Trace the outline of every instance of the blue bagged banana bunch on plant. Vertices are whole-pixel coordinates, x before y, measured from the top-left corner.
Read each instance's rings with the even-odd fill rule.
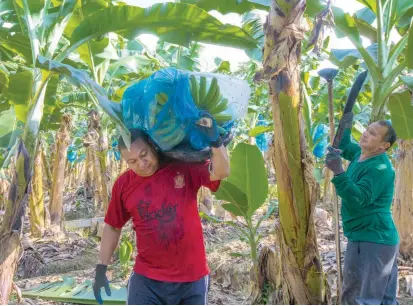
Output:
[[[313,137],[313,141],[316,145],[314,146],[313,153],[317,158],[322,158],[326,153],[326,149],[328,145],[328,128],[327,126],[323,124],[319,124],[316,128]]]
[[[75,162],[78,156],[77,150],[75,146],[71,145],[70,145],[67,151],[67,158],[70,163],[71,163]]]
[[[246,115],[250,93],[250,89],[247,82],[227,75],[196,73],[182,71],[172,68],[156,71],[152,76],[137,83],[128,88],[123,95],[122,102],[123,121],[127,128],[137,128],[146,132],[157,146],[164,152],[173,150],[196,151],[205,149],[208,145],[208,141],[203,138],[197,122],[205,112],[209,113],[214,119],[222,136],[227,135],[232,125],[233,121]]]

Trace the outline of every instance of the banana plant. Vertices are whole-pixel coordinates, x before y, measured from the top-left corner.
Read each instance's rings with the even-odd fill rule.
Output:
[[[257,210],[263,205],[267,198],[268,192],[268,179],[263,157],[257,146],[244,143],[239,143],[232,152],[230,161],[231,169],[231,175],[224,181],[222,181],[218,191],[214,193],[216,198],[225,202],[222,207],[236,217],[238,221],[222,221],[201,213],[201,217],[214,222],[223,222],[237,229],[242,240],[245,240],[250,245],[250,255],[253,263],[254,275],[254,281],[258,284],[259,277],[258,254],[258,245],[260,238],[259,232],[260,226],[264,220],[269,218],[276,208],[276,202],[271,202],[266,214],[255,222],[253,217]]]
[[[345,35],[352,43],[356,49],[342,50],[332,50],[332,60],[344,67],[358,62],[362,60],[369,71],[371,76],[370,81],[372,93],[371,105],[372,109],[371,122],[386,118],[387,107],[390,108],[392,121],[399,136],[404,139],[410,139],[413,129],[413,123],[408,120],[395,120],[401,116],[391,109],[399,110],[399,107],[390,107],[394,100],[389,98],[404,86],[409,86],[410,79],[407,75],[407,69],[413,69],[413,52],[408,52],[413,50],[413,38],[411,22],[413,15],[413,3],[407,0],[393,1],[375,0],[377,1],[361,1],[366,7],[358,11],[352,17],[338,8],[333,9],[338,37]],[[366,48],[362,45],[361,37],[366,37],[372,40],[373,44]],[[404,110],[408,110],[410,106],[410,98],[406,95],[402,105]],[[400,40],[394,41],[391,33],[395,31],[402,35]]]
[[[119,245],[118,252],[119,256],[119,260],[121,271],[121,277],[123,278],[127,276],[130,270],[130,265],[134,263],[130,261],[133,253],[134,247],[130,238],[128,234],[122,235],[122,239]]]

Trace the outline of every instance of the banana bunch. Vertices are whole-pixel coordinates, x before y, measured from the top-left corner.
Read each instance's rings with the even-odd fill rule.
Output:
[[[228,107],[228,100],[222,96],[218,83],[218,81],[214,76],[207,92],[207,86],[206,77],[202,76],[200,78],[199,85],[195,76],[191,75],[190,79],[191,91],[192,96],[195,104],[198,108],[206,111],[212,115],[219,125],[228,121],[232,120],[232,116],[224,113],[224,112]],[[225,131],[221,127],[220,132]]]
[[[163,114],[164,118],[167,119],[159,123],[157,121],[159,113],[161,112],[169,97],[164,93],[156,94],[156,103],[152,103],[151,106],[149,120],[149,128],[152,130],[157,122],[159,124],[155,130],[153,135],[159,142],[166,143],[173,147],[181,143],[185,136],[184,130],[178,127],[178,123],[175,116],[171,110],[166,114]]]
[[[199,83],[193,74],[190,78],[190,89],[195,104],[198,109],[206,111],[212,115],[218,124],[218,129],[220,134],[226,134],[226,130],[220,126],[222,124],[232,120],[232,116],[225,114],[225,111],[228,107],[228,100],[222,96],[217,79],[213,78],[208,88],[206,77],[202,76],[201,75]],[[174,113],[169,108],[168,112],[163,111],[162,116],[162,122],[160,122],[160,114],[168,100],[168,97],[166,93],[161,92],[155,96],[156,103],[151,103],[149,111],[149,129],[153,131],[154,138],[159,142],[166,143],[172,147],[176,146],[182,142],[186,136],[184,130],[180,127]]]

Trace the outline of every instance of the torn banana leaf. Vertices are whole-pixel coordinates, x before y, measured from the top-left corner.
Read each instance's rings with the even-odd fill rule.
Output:
[[[73,277],[63,277],[63,281],[42,284],[34,288],[28,289],[22,291],[22,296],[28,298],[45,300],[58,302],[80,304],[98,304],[95,299],[93,292],[92,284],[93,284],[92,280],[87,280],[78,285]],[[104,304],[113,305],[122,305],[126,304],[127,290],[125,287],[121,287],[110,284],[111,292],[111,296],[107,296],[104,289],[102,287],[101,293]]]

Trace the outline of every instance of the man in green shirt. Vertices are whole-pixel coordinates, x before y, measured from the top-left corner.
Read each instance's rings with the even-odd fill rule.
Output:
[[[343,119],[348,127],[345,131],[338,151],[330,147],[326,159],[326,165],[335,175],[332,181],[336,188],[338,194],[342,199],[342,206],[341,210],[344,234],[348,239],[348,243],[344,263],[343,275],[342,304],[364,304],[385,305],[397,304],[397,258],[399,246],[399,239],[397,230],[392,219],[391,206],[393,198],[395,173],[390,160],[386,152],[396,140],[396,134],[390,123],[386,121],[373,122],[363,134],[358,144],[351,141],[352,114],[347,114]],[[350,161],[347,171],[343,171],[342,158]]]

